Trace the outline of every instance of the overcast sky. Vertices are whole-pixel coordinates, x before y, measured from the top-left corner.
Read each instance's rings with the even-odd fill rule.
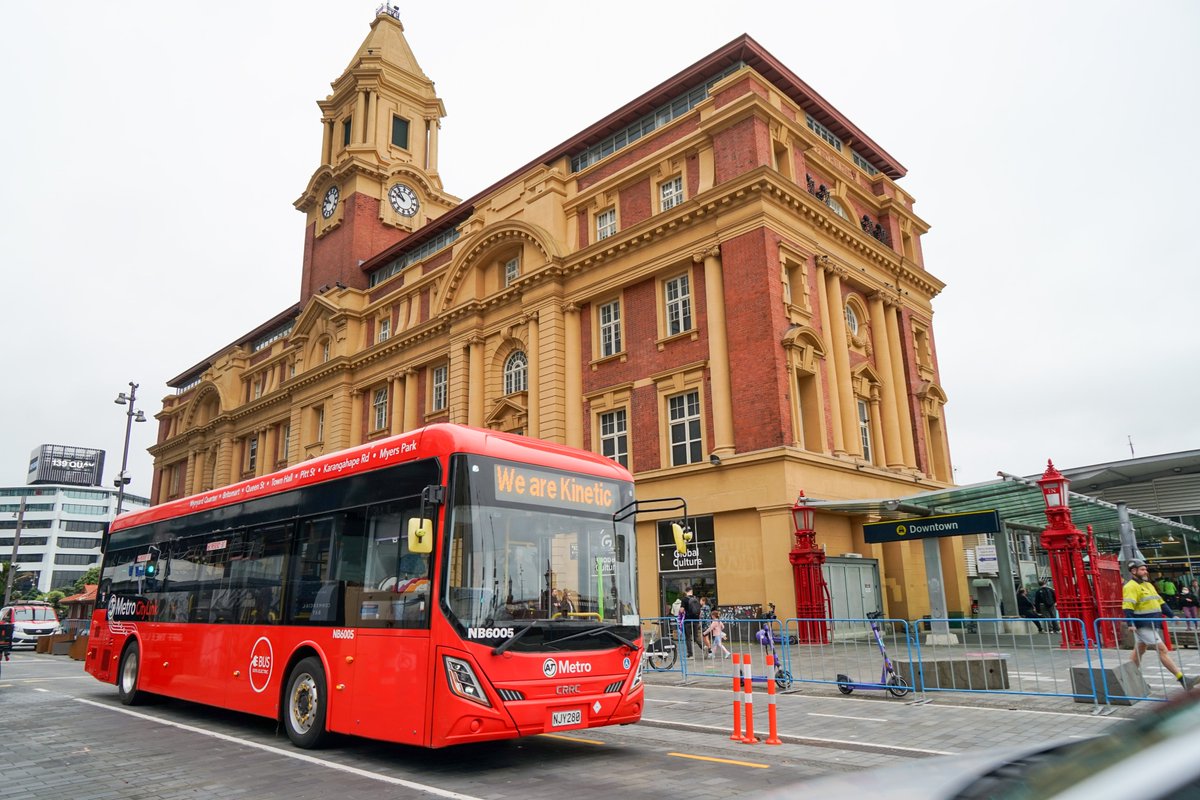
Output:
[[[440,139],[440,171],[447,191],[467,198],[734,38],[747,32],[909,169],[901,183],[932,230],[923,240],[926,267],[948,285],[935,300],[934,334],[947,406],[950,447],[958,483],[986,480],[997,472],[1038,473],[1050,456],[1061,468],[1128,458],[1131,440],[1138,456],[1200,448],[1200,257],[1194,199],[1200,180],[1194,145],[1200,126],[1200,2],[927,2],[653,3],[612,0],[602,4],[547,2],[401,4],[408,42],[448,108]],[[6,111],[0,134],[6,174],[0,205],[5,386],[0,395],[0,484],[23,484],[29,452],[43,442],[106,449],[106,486],[119,470],[125,421],[114,396],[138,381],[139,406],[152,418],[168,391],[166,382],[298,300],[305,217],[292,207],[318,164],[321,131],[317,106],[366,35],[377,4],[365,0],[178,3],[120,1],[104,4],[8,3],[3,10],[0,49]],[[149,496],[155,422],[134,426],[129,492]]]

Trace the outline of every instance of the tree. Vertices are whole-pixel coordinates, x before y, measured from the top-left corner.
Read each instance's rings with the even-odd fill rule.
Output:
[[[98,565],[90,568],[74,583],[74,594],[84,593],[86,584],[99,585],[100,569]]]

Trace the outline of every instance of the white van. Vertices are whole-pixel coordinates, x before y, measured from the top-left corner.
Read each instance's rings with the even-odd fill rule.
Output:
[[[34,646],[38,637],[61,632],[61,627],[55,609],[48,603],[37,601],[24,601],[0,609],[0,624],[13,624],[12,644],[14,647],[22,645]]]

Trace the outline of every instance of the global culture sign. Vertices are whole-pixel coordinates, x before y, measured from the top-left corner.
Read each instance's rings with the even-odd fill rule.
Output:
[[[716,568],[713,516],[687,517],[686,522],[693,534],[692,540],[687,544],[687,551],[683,553],[676,550],[671,527],[672,520],[659,521],[656,528],[659,557],[659,569],[660,573],[712,570]]]

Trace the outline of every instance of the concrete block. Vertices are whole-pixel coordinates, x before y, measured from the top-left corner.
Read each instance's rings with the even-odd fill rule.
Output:
[[[1115,666],[1106,666],[1103,670],[1097,667],[1089,668],[1085,666],[1071,667],[1071,676],[1072,690],[1075,695],[1088,695],[1074,698],[1076,703],[1091,703],[1092,681],[1095,680],[1095,691],[1099,702],[1114,705],[1130,705],[1150,696],[1151,690],[1137,666],[1126,660]]]
[[[1007,660],[1002,658],[965,658],[961,659],[947,659],[927,660],[923,662],[925,687],[931,689],[990,690],[1008,689]],[[917,664],[910,662],[897,662],[896,667],[900,675],[913,686],[917,686]]]
[[[1035,635],[1038,633],[1036,624],[1034,622],[1022,619],[1005,620],[1004,629],[1005,633],[1019,635]]]

